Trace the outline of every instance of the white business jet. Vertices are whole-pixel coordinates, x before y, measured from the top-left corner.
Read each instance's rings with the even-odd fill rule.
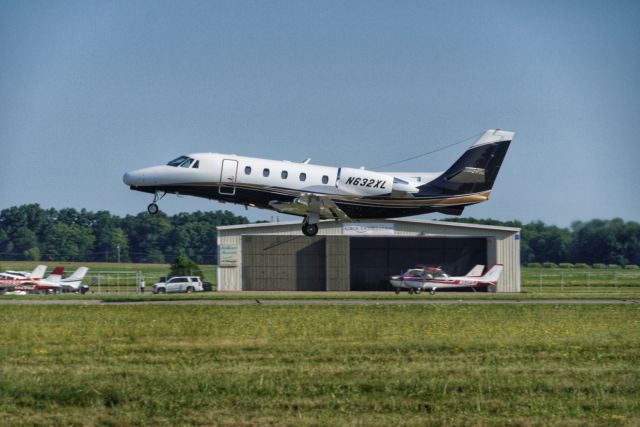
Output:
[[[497,129],[486,131],[446,172],[378,172],[361,168],[335,167],[310,164],[309,159],[301,163],[213,153],[198,153],[181,156],[164,165],[149,167],[125,173],[122,181],[133,190],[154,194],[153,202],[148,206],[148,213],[155,214],[159,210],[157,202],[168,193],[194,196],[274,210],[284,213],[303,216],[302,231],[306,236],[314,236],[318,231],[318,222],[322,219],[344,220],[391,218],[437,212],[459,216],[466,206],[486,201],[490,193],[514,133]]]

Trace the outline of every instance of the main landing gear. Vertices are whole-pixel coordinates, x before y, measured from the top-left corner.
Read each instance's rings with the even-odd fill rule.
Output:
[[[154,199],[152,203],[148,205],[147,210],[149,214],[154,215],[158,213],[159,212],[159,208],[156,202],[160,201],[166,194],[166,192],[155,192],[154,197]]]
[[[318,215],[310,215],[306,216],[302,224],[302,231],[305,236],[311,237],[315,236],[318,232],[318,226],[317,224],[319,220]]]
[[[304,222],[302,226],[302,231],[305,236],[312,237],[316,235],[318,231],[318,225],[316,224],[311,224]]]

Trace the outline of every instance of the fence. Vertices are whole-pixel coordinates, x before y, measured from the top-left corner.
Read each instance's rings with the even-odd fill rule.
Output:
[[[141,293],[141,285],[143,279],[145,284],[145,292],[151,292],[153,284],[158,282],[161,277],[158,272],[147,272],[127,270],[117,271],[110,270],[104,271],[89,270],[83,282],[84,284],[89,286],[89,293],[124,294]],[[215,278],[214,274],[207,275]],[[209,280],[210,282],[215,283],[215,280]]]
[[[551,269],[538,269],[524,268],[522,274],[522,291],[588,291],[627,290],[640,291],[640,271],[625,271],[617,270],[591,271],[582,269],[578,271]]]

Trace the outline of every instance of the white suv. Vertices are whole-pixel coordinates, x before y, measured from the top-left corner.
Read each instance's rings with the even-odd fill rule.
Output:
[[[196,276],[178,276],[170,278],[164,282],[159,282],[153,285],[152,292],[154,294],[159,294],[181,292],[185,292],[189,293],[204,290],[200,277]]]

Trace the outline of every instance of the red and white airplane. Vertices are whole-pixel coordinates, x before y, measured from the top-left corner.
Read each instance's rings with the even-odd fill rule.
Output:
[[[46,266],[40,264],[32,273],[24,272],[9,271],[0,274],[0,291],[7,292],[7,291],[25,293],[31,291],[52,291],[56,292],[65,291],[70,291],[72,292],[81,291],[82,282],[89,269],[86,267],[80,267],[69,277],[63,279],[64,269],[62,266],[57,266],[51,274],[45,278],[42,277],[46,271]]]
[[[46,271],[47,266],[43,265],[38,265],[32,272],[24,271],[14,271],[10,270],[0,273],[0,281],[9,280],[24,280],[42,278]]]
[[[33,273],[10,271],[0,274],[0,290],[7,291],[19,291],[42,290],[57,289],[61,288],[58,284],[62,278],[65,269],[61,266],[56,267],[52,273],[44,279],[43,276],[46,271],[46,266],[40,265],[34,269]]]
[[[483,265],[476,265],[466,276],[449,276],[440,267],[420,266],[409,269],[404,273],[390,278],[391,285],[395,288],[395,292],[399,293],[401,289],[407,289],[410,294],[420,294],[422,291],[429,290],[432,295],[439,289],[470,288],[495,286],[503,269],[503,264],[495,264],[487,273],[482,275]]]

